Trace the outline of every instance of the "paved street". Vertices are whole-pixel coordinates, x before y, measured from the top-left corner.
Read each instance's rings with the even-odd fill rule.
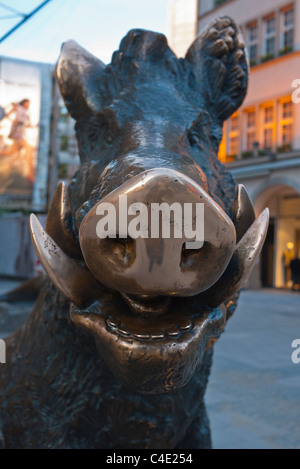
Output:
[[[228,324],[225,332],[215,347],[214,362],[206,399],[211,424],[213,444],[214,448],[300,448],[300,364],[294,364],[291,359],[292,349],[291,344],[294,339],[300,339],[300,294],[270,290],[242,292],[238,309]],[[31,308],[31,303],[11,304],[0,302],[0,338],[5,336],[24,322]],[[0,282],[0,293],[16,285]]]
[[[5,337],[9,335],[21,325],[25,322],[31,311],[32,310],[33,302],[21,302],[11,303],[0,301],[0,339]],[[17,281],[5,279],[0,278],[0,295],[15,288],[20,285],[21,281]]]
[[[292,349],[291,344],[294,339],[300,339],[300,294],[270,290],[246,291],[242,293],[237,311],[228,324],[225,332],[215,347],[214,363],[206,398],[211,425],[214,448],[300,448],[300,364],[294,364],[291,359]]]

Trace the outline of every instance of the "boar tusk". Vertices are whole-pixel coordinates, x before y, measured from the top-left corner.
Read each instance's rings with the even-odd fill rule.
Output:
[[[78,240],[76,241],[74,234],[71,227],[72,221],[72,214],[70,206],[68,187],[63,181],[58,186],[54,196],[48,213],[46,225],[46,231],[50,237],[54,240],[65,253],[71,257],[82,258],[82,254],[80,248]]]
[[[235,200],[232,206],[231,211],[231,217],[236,228],[236,238],[238,243],[246,232],[255,220],[255,213],[253,205],[246,189],[242,184],[239,184],[237,190]]]
[[[201,297],[210,307],[216,307],[230,298],[243,286],[251,272],[262,249],[267,233],[269,221],[269,211],[267,207],[253,223],[236,246],[234,253],[224,273],[214,285],[201,295]]]
[[[91,274],[88,270],[81,266],[73,259],[67,256],[49,235],[45,231],[35,215],[31,213],[30,220],[30,230],[33,243],[37,254],[44,269],[56,287],[73,303],[79,307],[85,306],[93,302],[97,297],[101,290],[101,286]]]

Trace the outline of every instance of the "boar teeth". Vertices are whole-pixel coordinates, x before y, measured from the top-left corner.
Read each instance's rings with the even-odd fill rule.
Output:
[[[72,257],[78,258],[82,258],[80,247],[78,241],[76,242],[74,235],[71,228],[72,215],[70,205],[68,189],[67,185],[65,183],[61,182],[58,186],[54,196],[48,213],[46,225],[46,231],[60,247],[65,253]]]
[[[157,326],[156,330],[143,331],[137,330],[132,330],[130,326],[121,322],[119,318],[106,318],[106,325],[110,331],[119,335],[130,339],[134,338],[141,341],[152,341],[168,339],[172,338],[175,339],[180,338],[182,334],[190,331],[193,327],[192,321],[187,318],[185,322],[164,328],[160,329]]]
[[[242,184],[239,184],[237,190],[235,199],[231,209],[231,217],[235,226],[236,230],[236,239],[238,243],[240,240],[255,220],[255,213],[253,205],[246,189]]]
[[[92,303],[96,299],[99,294],[101,287],[88,270],[81,266],[73,259],[67,256],[51,237],[46,233],[35,215],[31,213],[30,220],[30,230],[33,243],[37,254],[44,269],[56,287],[73,303],[79,307]]]
[[[215,307],[232,297],[242,286],[246,281],[254,266],[263,246],[267,234],[269,219],[269,211],[267,207],[253,223],[237,245],[232,257],[225,271],[218,281],[209,289],[201,295],[201,299],[206,302],[208,306]]]
[[[179,328],[178,326],[174,326],[166,330],[167,335],[170,337],[171,337],[175,338],[179,336]]]

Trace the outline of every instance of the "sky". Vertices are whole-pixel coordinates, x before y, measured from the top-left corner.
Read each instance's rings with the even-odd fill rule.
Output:
[[[98,57],[105,63],[109,63],[114,50],[118,49],[120,41],[131,28],[143,28],[167,34],[167,8],[168,0],[52,0],[8,38],[0,44],[0,55],[50,63],[55,63],[59,55],[61,44],[68,39],[74,39],[93,54]],[[13,12],[2,8],[3,3],[11,8],[28,14],[42,2],[42,0],[6,0],[0,3],[0,37],[7,31],[22,18],[16,16],[12,17]]]

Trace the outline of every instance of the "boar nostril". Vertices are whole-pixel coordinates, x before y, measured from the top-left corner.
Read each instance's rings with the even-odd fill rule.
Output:
[[[115,238],[110,238],[108,237],[102,240],[102,246],[105,251],[108,255],[113,254],[117,258],[119,262],[125,266],[129,266],[134,262],[136,255],[136,244],[134,239],[129,236],[122,238],[117,234]]]

